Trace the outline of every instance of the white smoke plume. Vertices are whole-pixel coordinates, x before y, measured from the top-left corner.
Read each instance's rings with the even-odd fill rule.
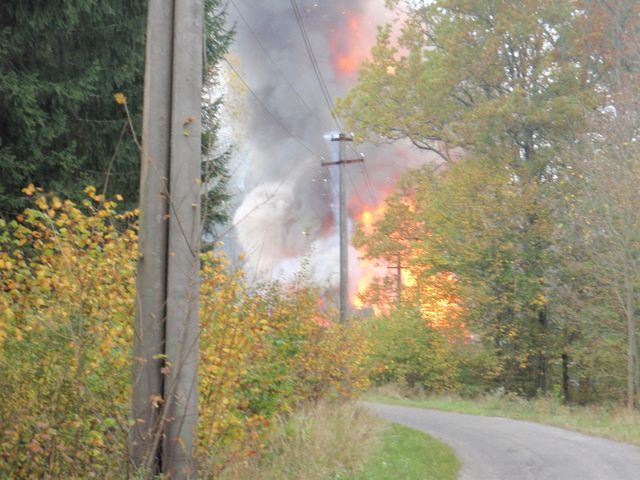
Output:
[[[320,156],[328,160],[335,156],[324,137],[327,132],[336,130],[311,65],[289,0],[233,0],[229,6],[230,21],[236,25],[235,41],[231,53],[243,78],[260,101],[250,92],[243,92],[247,112],[232,121],[243,123],[244,139],[229,139],[237,148],[231,167],[237,205],[233,218],[236,238],[225,238],[224,242],[235,243],[244,254],[249,269],[261,277],[289,278],[307,261],[317,281],[331,289],[338,286],[339,251],[336,224],[336,167],[322,167]],[[375,42],[376,26],[390,21],[382,0],[298,0],[309,38],[330,94],[334,96],[344,95],[358,78],[353,63],[368,52]],[[404,143],[367,150],[367,167],[374,193],[360,165],[349,165],[349,211],[358,212],[363,203],[374,205],[382,200],[379,191],[388,190],[406,168],[424,163],[424,156],[410,151]],[[358,276],[357,252],[350,248],[350,271]],[[296,90],[277,72],[279,68]],[[258,44],[247,23],[268,53]]]

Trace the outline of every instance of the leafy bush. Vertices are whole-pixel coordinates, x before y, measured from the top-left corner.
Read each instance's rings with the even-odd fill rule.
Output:
[[[376,385],[395,384],[415,391],[428,392],[458,392],[464,394],[475,394],[489,390],[499,370],[497,361],[492,353],[475,344],[469,337],[449,336],[450,330],[430,326],[425,320],[423,311],[408,305],[387,315],[370,319],[366,325],[367,336],[371,344],[372,380]]]
[[[300,278],[296,285],[303,285],[295,290],[276,283],[249,289],[240,272],[230,273],[225,258],[217,254],[208,254],[202,273],[201,398],[200,455],[203,474],[215,476],[226,468],[255,454],[265,447],[264,435],[268,434],[272,418],[286,416],[299,405],[337,394],[344,397],[368,388],[368,379],[365,362],[368,345],[361,330],[330,323],[320,317],[317,292]]]
[[[374,363],[373,381],[377,383],[398,383],[413,388],[431,391],[444,391],[452,389],[455,385],[459,362],[455,356],[452,347],[443,335],[435,329],[427,326],[418,310],[409,308],[395,310],[392,314],[371,319],[368,323],[368,331],[372,345],[372,359]]]
[[[13,222],[0,224],[0,389],[4,396],[0,406],[0,478],[127,478],[132,476],[126,442],[129,426],[129,411],[132,329],[135,301],[135,277],[137,254],[136,212],[116,213],[116,202],[107,201],[90,186],[86,191],[88,197],[81,206],[38,191],[31,185],[24,192],[34,196],[34,208],[29,208]],[[321,320],[314,288],[303,285],[295,289],[275,284],[249,289],[241,272],[232,270],[223,255],[211,252],[202,256],[200,385],[201,395],[198,451],[203,472],[210,476],[262,449],[269,425],[274,416],[291,412],[297,404],[335,392],[345,393],[368,385],[363,364],[367,346],[359,329],[347,329]]]
[[[4,397],[0,409],[0,478],[102,478],[109,472],[126,470],[127,461],[125,440],[128,427],[129,349],[133,311],[136,233],[127,224],[134,214],[116,215],[114,202],[106,202],[89,188],[83,211],[70,201],[61,202],[58,198],[39,195],[35,203],[37,208],[30,208],[8,225],[2,224],[3,231],[0,240],[0,310],[2,314],[0,322],[0,386]],[[119,232],[116,222],[126,225]]]

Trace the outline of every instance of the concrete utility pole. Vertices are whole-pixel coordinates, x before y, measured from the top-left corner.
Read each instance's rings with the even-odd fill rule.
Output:
[[[144,103],[140,207],[140,227],[132,389],[132,417],[134,424],[129,434],[131,463],[148,479],[160,474],[173,480],[196,478],[193,457],[193,438],[197,417],[198,312],[200,231],[201,100],[204,7],[202,0],[150,0],[148,10]]]
[[[343,133],[332,135],[331,140],[339,142],[339,160],[334,162],[322,162],[322,166],[339,165],[339,220],[340,242],[340,323],[346,323],[348,315],[349,299],[348,295],[349,291],[348,280],[348,219],[346,203],[346,189],[345,168],[346,164],[364,162],[363,158],[348,160],[345,159],[346,142],[353,142],[353,137]]]

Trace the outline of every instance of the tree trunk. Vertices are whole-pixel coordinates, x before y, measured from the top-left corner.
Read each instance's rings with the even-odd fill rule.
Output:
[[[633,293],[632,288],[627,288],[627,332],[628,338],[627,361],[627,407],[629,411],[635,410],[636,396],[636,371],[637,367],[636,363],[637,347],[636,321],[633,303]]]
[[[540,351],[539,356],[539,388],[545,395],[548,391],[548,377],[547,373],[548,367],[548,363],[544,348],[546,348],[546,343],[548,319],[548,315],[546,305],[539,313],[539,322],[541,327],[543,338],[543,350]]]
[[[569,357],[566,352],[562,354],[562,389],[564,402],[568,404],[571,402],[569,384],[570,380],[569,373]]]

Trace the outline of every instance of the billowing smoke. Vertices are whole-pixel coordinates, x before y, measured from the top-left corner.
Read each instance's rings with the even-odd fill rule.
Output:
[[[260,2],[233,0],[229,7],[230,20],[236,24],[236,35],[230,59],[259,100],[246,90],[242,94],[244,105],[236,109],[234,122],[243,122],[243,134],[231,140],[237,147],[231,167],[237,204],[233,219],[237,243],[245,255],[250,270],[262,276],[285,278],[298,270],[306,260],[317,281],[331,288],[337,287],[339,250],[336,226],[336,167],[322,167],[320,157],[333,161],[335,153],[324,135],[337,129],[324,100],[303,42],[290,0],[268,0]],[[319,66],[332,96],[344,95],[357,78],[357,65],[368,53],[375,40],[376,26],[387,21],[384,0],[297,0]],[[388,189],[408,166],[425,162],[423,158],[412,159],[405,146],[387,146],[367,150],[367,165],[373,190]],[[374,205],[382,200],[371,188],[362,167],[356,164],[349,167],[349,211],[359,213],[365,204]],[[351,248],[351,272],[358,273],[357,252]],[[268,54],[267,56],[250,30],[247,22]],[[296,90],[279,74],[279,69]]]

